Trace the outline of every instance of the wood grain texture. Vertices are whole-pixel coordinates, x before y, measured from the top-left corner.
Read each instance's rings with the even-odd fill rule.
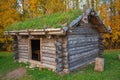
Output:
[[[93,61],[98,56],[99,48],[99,35],[97,31],[98,30],[93,29],[92,26],[94,25],[87,23],[89,24],[83,24],[78,26],[74,28],[73,27],[72,34],[69,34],[67,37],[67,44],[68,54],[68,58],[66,58],[68,61],[67,60],[68,64],[68,68],[71,72],[72,71],[77,68],[81,67]]]

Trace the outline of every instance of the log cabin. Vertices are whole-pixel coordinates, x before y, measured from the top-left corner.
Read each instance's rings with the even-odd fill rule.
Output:
[[[103,57],[104,47],[104,43],[102,42],[104,34],[109,32],[108,28],[106,27],[104,23],[100,18],[98,13],[92,8],[87,10],[82,14],[80,15],[75,19],[69,23],[62,25],[62,27],[56,28],[50,28],[32,29],[16,30],[6,31],[5,33],[6,35],[10,35],[13,39],[13,48],[15,61],[16,60],[23,62],[28,62],[32,65],[42,68],[48,68],[58,73],[68,73],[75,70],[76,69],[81,68],[93,62],[94,62],[95,58],[98,57]]]

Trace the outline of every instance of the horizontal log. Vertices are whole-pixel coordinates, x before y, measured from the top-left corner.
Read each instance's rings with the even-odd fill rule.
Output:
[[[88,35],[92,34],[90,35],[94,34],[92,35],[98,35],[98,32],[95,30],[89,27],[90,25],[89,24],[85,25],[85,24],[81,26],[85,26],[83,27],[77,27],[72,30],[72,34],[90,34]]]
[[[18,48],[24,50],[22,49],[27,50],[28,50],[28,47],[21,47],[19,46]]]
[[[42,66],[48,68],[50,68],[56,70],[56,66],[51,65],[43,63]]]
[[[55,44],[53,43],[42,43],[42,47],[43,46],[55,47]]]
[[[93,60],[80,64],[78,64],[75,66],[69,68],[69,71],[72,71],[83,66],[91,64],[93,61],[94,63],[94,58]]]
[[[18,41],[18,44],[21,45],[28,45],[28,41],[22,42]]]
[[[44,53],[41,55],[45,57],[56,58],[56,55],[55,54]]]
[[[25,59],[29,59],[29,56],[21,55],[19,55],[19,58]]]
[[[18,50],[19,53],[29,53],[29,51],[27,50]]]
[[[55,62],[57,60],[55,58],[45,57],[43,55],[42,60],[52,61]]]
[[[75,35],[71,34],[73,35],[68,35],[67,38],[69,39],[70,38],[83,37],[100,37],[97,35]]]
[[[19,57],[19,61],[22,62],[28,62],[28,59],[20,58]]]
[[[79,60],[73,62],[69,62],[69,66],[71,67],[72,66],[76,66],[77,64],[81,64],[87,62],[85,61],[89,61],[96,58],[98,55],[96,54],[89,54],[91,55],[81,57]]]
[[[46,43],[55,43],[55,39],[51,39],[43,38],[43,41],[41,42]]]
[[[18,42],[26,42],[27,44],[28,40],[28,37],[24,38],[23,36],[21,39],[20,38]]]
[[[46,60],[42,60],[43,63],[51,65],[57,66],[57,63],[55,62],[50,61]]]
[[[20,45],[19,43],[18,47],[28,47],[28,45]]]
[[[78,36],[74,37],[70,36],[68,37],[68,41],[85,41],[83,40],[92,41],[98,41],[98,36],[94,36],[94,35],[90,37],[84,36]]]
[[[75,38],[77,39],[75,40],[68,41],[69,46],[71,44],[72,45],[73,44],[86,42],[97,42],[99,40],[97,39],[91,39],[93,38],[89,39],[90,38],[86,39],[79,39]]]
[[[70,57],[71,56],[76,54],[80,54],[91,51],[95,49],[99,49],[95,47],[91,47],[91,48],[86,49],[88,48],[81,50],[73,51],[69,52]]]
[[[69,55],[69,60],[75,60],[81,58],[85,56],[89,56],[91,54],[97,54],[99,50],[97,49],[93,49],[93,50],[86,52],[82,53],[84,54],[79,54],[78,56],[78,54],[70,56]]]
[[[42,52],[45,53],[56,54],[56,51],[54,50],[43,50],[42,48]]]
[[[57,50],[55,49],[57,48],[53,47],[42,46],[42,49],[45,50]]]
[[[91,45],[83,46],[71,48],[68,49],[69,52],[73,51],[82,50],[86,50],[90,48],[93,48],[98,47],[98,44],[93,44]]]
[[[93,42],[95,41],[91,42],[84,42],[80,43],[82,42],[78,43],[80,42],[73,44],[68,44],[68,48],[71,48],[84,46],[97,44],[99,43],[97,41]]]
[[[19,53],[19,55],[23,55],[28,56],[30,54],[28,53]]]

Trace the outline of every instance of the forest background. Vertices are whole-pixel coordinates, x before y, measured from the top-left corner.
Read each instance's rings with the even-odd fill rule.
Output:
[[[44,15],[53,14],[59,12],[66,12],[70,10],[77,9],[82,9],[83,5],[87,5],[87,9],[88,8],[94,7],[95,10],[99,12],[100,12],[100,16],[103,20],[103,21],[106,25],[106,27],[110,26],[112,29],[112,34],[107,34],[104,36],[105,48],[108,49],[120,49],[120,1],[118,0],[0,0],[0,50],[5,51],[11,51],[12,49],[12,40],[9,36],[5,36],[4,33],[4,32],[11,24],[16,22],[23,21],[29,18],[31,19],[37,17],[43,16]]]

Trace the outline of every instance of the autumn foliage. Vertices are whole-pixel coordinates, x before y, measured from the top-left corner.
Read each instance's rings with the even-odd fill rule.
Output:
[[[23,21],[27,18],[30,18],[39,17],[43,15],[52,14],[58,12],[65,12],[71,9],[75,9],[80,7],[78,6],[83,3],[81,3],[82,1],[84,2],[85,0],[19,0],[20,1],[21,1],[23,9],[23,14],[20,14],[18,10],[17,12],[16,6],[18,5],[17,2],[18,0],[4,0],[0,0],[0,49],[3,50],[11,50],[12,46],[11,48],[10,42],[11,44],[11,39],[4,35],[4,32],[8,26],[9,25],[15,22],[22,21]],[[93,7],[98,11],[100,10],[100,16],[103,20],[103,22],[107,25],[105,26],[110,26],[112,29],[112,34],[108,34],[104,36],[105,38],[104,43],[105,41],[105,48],[120,48],[120,1],[118,0],[110,0],[108,3],[107,0],[102,1],[102,3],[99,2],[102,0],[86,0],[86,2],[88,8]]]
[[[115,48],[120,48],[120,2],[117,0],[113,0],[115,1],[111,1],[110,4],[103,3],[100,8],[101,14],[101,18],[105,21],[103,22],[107,25],[105,26],[110,26],[112,29],[112,34],[107,34],[103,37],[105,37],[104,43],[105,41],[105,47],[110,49]]]

